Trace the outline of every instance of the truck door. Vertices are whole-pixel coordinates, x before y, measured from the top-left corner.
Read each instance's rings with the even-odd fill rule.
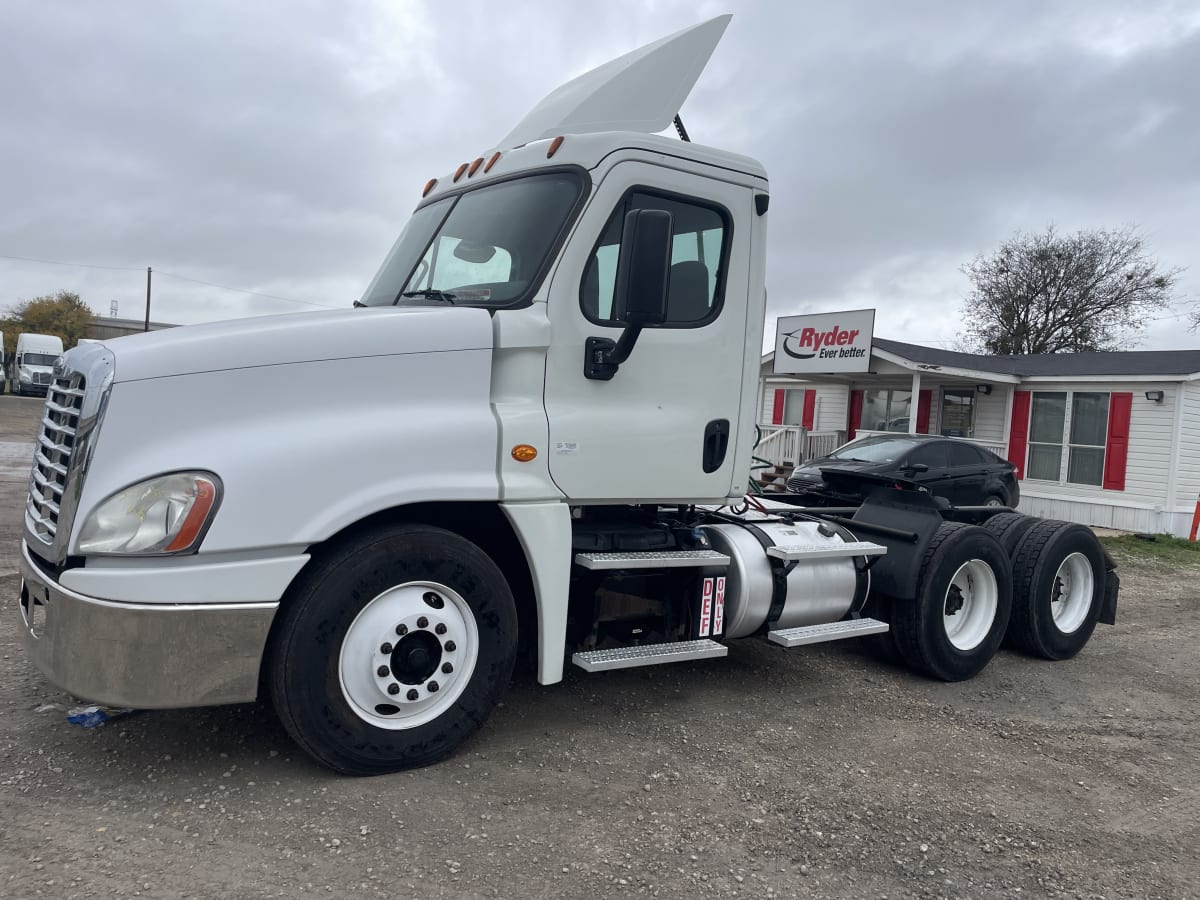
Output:
[[[545,403],[549,424],[549,469],[554,482],[571,500],[637,502],[725,498],[735,483],[739,492],[746,490],[746,474],[734,472],[747,337],[747,292],[750,258],[752,189],[662,166],[628,160],[615,165],[597,186],[554,276],[548,300],[553,335],[547,361]],[[666,210],[673,216],[671,273],[667,320],[662,326],[643,329],[631,355],[610,381],[588,379],[584,373],[585,343],[590,336],[618,339],[623,327],[611,318],[616,269],[626,212],[641,208]],[[753,339],[757,361],[758,334]]]

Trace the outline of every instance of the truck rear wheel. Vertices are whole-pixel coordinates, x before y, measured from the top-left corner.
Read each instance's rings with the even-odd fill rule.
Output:
[[[312,564],[292,593],[274,635],[269,676],[271,695],[282,722],[293,739],[318,762],[342,774],[373,775],[429,764],[447,756],[482,725],[510,678],[516,654],[517,616],[509,586],[492,560],[470,541],[443,529],[405,525],[375,530]]]
[[[892,622],[897,648],[910,667],[946,682],[968,679],[982,670],[994,655],[1005,632],[1011,608],[1012,586],[1009,560],[997,538],[982,528],[958,523],[942,523],[929,544],[920,569],[917,597],[913,601],[894,600]]]
[[[1010,512],[993,515],[983,523],[982,527],[994,535],[1001,543],[1007,554],[1011,557],[1020,541],[1028,530],[1040,520],[1020,513]]]
[[[1087,643],[1099,618],[1107,575],[1107,563],[1103,547],[1090,529],[1078,524],[1043,520],[1030,529],[1017,548],[1013,558],[1014,586],[1013,612],[1008,631],[1009,642],[1028,654],[1052,660],[1072,658]]]

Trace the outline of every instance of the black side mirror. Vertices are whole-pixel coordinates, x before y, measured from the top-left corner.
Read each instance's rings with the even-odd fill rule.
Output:
[[[626,326],[618,341],[597,337],[588,337],[585,347],[585,378],[609,381],[616,373],[621,363],[627,360],[643,327],[659,325],[666,321],[669,287],[673,221],[672,215],[666,211],[643,209],[630,211],[625,218],[615,280],[614,303],[614,318]]]
[[[922,463],[913,463],[905,466],[900,470],[914,474],[919,474],[929,471],[929,465]]]

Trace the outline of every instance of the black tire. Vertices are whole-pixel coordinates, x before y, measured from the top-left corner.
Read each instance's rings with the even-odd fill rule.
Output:
[[[942,523],[929,544],[921,564],[916,598],[912,601],[894,600],[892,627],[900,653],[911,668],[944,681],[966,680],[981,671],[994,655],[1004,635],[1011,609],[1012,586],[1009,560],[997,538],[983,528],[959,523]],[[964,596],[959,584],[978,585]],[[966,618],[954,620],[960,613]]]
[[[1027,532],[1031,528],[1039,521],[1037,518],[1014,512],[1006,512],[992,516],[983,523],[982,527],[997,537],[1007,554],[1011,557],[1020,541]]]
[[[283,725],[299,746],[321,764],[346,775],[375,775],[429,764],[448,756],[483,724],[512,675],[517,645],[517,613],[509,586],[492,559],[460,535],[431,526],[388,526],[358,536],[313,561],[290,592],[272,635],[269,678],[270,695]]]
[[[1056,521],[1042,521],[1028,531],[1018,546],[1013,556],[1014,590],[1013,610],[1008,632],[1009,643],[1027,654],[1051,660],[1067,659],[1078,653],[1090,638],[1100,615],[1108,573],[1104,549],[1092,531],[1082,525]]]

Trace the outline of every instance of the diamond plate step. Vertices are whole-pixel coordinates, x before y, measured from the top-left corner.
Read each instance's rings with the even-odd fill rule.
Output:
[[[787,561],[810,560],[845,557],[870,556],[884,555],[887,551],[887,547],[869,542],[860,541],[837,544],[796,545],[785,545],[768,548],[767,552],[768,556]]]
[[[590,672],[654,665],[706,658],[725,657],[729,651],[726,646],[707,639],[700,639],[678,642],[573,653],[572,662]]]
[[[804,626],[768,632],[768,639],[787,648],[887,632],[890,626],[884,622],[869,618],[862,618],[818,625]]]
[[[600,570],[617,569],[672,568],[718,566],[724,566],[730,564],[730,559],[727,555],[711,550],[689,551],[625,552],[600,552],[578,553],[575,558],[575,563],[586,569]]]

